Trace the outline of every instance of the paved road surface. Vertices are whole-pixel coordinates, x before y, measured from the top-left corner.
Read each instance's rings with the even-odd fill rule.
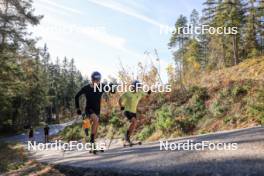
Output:
[[[8,137],[0,138],[0,141],[13,142],[18,142],[25,143],[28,139],[28,135],[27,133],[23,133],[19,135],[16,135]],[[70,125],[75,122],[75,121],[76,120],[61,124],[59,124],[49,125],[50,131],[49,130],[50,135],[54,135],[56,134],[65,128],[65,127]],[[39,142],[43,142],[44,138],[44,131],[42,126],[41,128],[34,129],[34,137],[35,141]]]
[[[189,151],[180,150],[178,151],[160,151],[160,147],[159,142],[144,144],[141,146],[137,146],[130,148],[122,148],[121,146],[108,150],[104,153],[100,153],[97,155],[93,155],[86,151],[70,151],[66,152],[58,151],[39,151],[34,153],[33,157],[40,161],[55,164],[61,169],[72,169],[74,174],[84,175],[84,173],[88,173],[102,176],[103,175],[174,175],[185,176],[189,175],[202,176],[220,176],[224,175],[231,176],[264,176],[264,127],[256,127],[252,128],[224,132],[185,138],[173,139],[168,142],[173,143],[186,142],[187,139],[192,140],[196,143],[204,141],[209,141],[217,143],[238,143],[238,149],[233,151],[227,150],[208,150],[200,151],[195,150]]]

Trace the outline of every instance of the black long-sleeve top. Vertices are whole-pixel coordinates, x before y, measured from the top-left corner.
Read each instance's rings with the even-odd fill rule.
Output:
[[[107,85],[105,84],[101,84],[101,89],[96,88],[95,90],[93,86],[94,85],[89,84],[85,86],[76,94],[75,99],[75,105],[78,110],[80,108],[79,101],[79,97],[84,94],[86,98],[86,103],[85,112],[88,113],[94,113],[98,115],[100,115],[101,98],[103,93],[105,92],[105,86],[109,86],[110,87],[110,91],[111,93],[115,93],[115,92],[112,85],[111,84]]]

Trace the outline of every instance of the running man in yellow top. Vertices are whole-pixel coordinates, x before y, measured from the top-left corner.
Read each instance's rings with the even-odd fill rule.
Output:
[[[133,133],[135,129],[137,126],[136,111],[137,113],[137,106],[139,102],[144,96],[151,93],[149,90],[147,94],[145,92],[141,91],[139,91],[139,86],[140,88],[141,84],[139,81],[135,80],[132,84],[132,91],[125,92],[120,98],[119,101],[119,105],[122,111],[124,110],[124,114],[128,119],[130,121],[130,125],[125,135],[125,141],[129,144],[131,144],[130,137]]]

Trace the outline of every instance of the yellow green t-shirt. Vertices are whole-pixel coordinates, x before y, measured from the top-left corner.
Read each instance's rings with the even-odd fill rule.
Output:
[[[128,112],[136,113],[137,109],[137,106],[141,98],[147,94],[142,91],[138,91],[140,92],[126,92],[122,95],[120,99],[121,99],[121,104],[125,107],[125,111],[130,111]]]

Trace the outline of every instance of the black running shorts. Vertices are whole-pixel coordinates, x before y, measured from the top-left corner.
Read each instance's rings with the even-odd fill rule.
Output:
[[[136,113],[131,112],[127,111],[125,111],[124,114],[128,119],[130,121],[134,116],[136,119]]]
[[[86,110],[85,114],[89,119],[92,114],[96,114],[99,119],[99,115],[101,114],[95,112],[95,111],[91,109],[87,109],[89,110]]]

